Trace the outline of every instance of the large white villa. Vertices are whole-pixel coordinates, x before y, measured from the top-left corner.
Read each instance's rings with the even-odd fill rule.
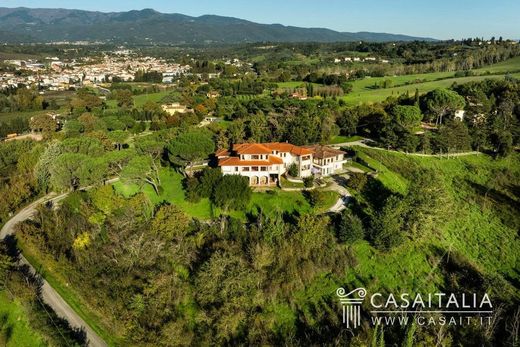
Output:
[[[223,175],[230,175],[232,174],[244,176],[249,178],[250,185],[255,186],[265,186],[276,185],[279,181],[281,176],[286,173],[289,167],[294,163],[298,169],[298,176],[302,178],[317,174],[325,176],[332,174],[341,169],[344,162],[344,152],[324,146],[311,146],[303,147],[297,146],[287,143],[246,143],[244,144],[236,144],[229,150],[221,150],[216,153],[218,160],[218,166],[221,167]],[[314,158],[317,153],[318,157]]]

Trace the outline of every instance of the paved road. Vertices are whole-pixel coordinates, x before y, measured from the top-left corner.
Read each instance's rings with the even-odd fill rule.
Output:
[[[51,307],[55,311],[57,315],[66,319],[72,327],[81,328],[85,330],[89,346],[98,347],[103,347],[107,346],[106,342],[90,328],[86,322],[73,310],[50,284],[44,279],[42,279],[42,295],[43,301]],[[48,201],[58,202],[66,197],[68,193],[58,195],[54,193],[50,193],[34,202],[29,205],[20,211],[7,222],[5,224],[0,231],[0,239],[4,239],[6,236],[11,235],[15,232],[15,226],[19,223],[31,218],[37,213],[36,209],[39,205]],[[34,274],[36,271],[23,255],[20,255],[20,264],[29,266],[30,269]]]
[[[335,144],[330,146],[339,148],[342,147],[347,147],[358,146],[378,150],[397,153],[414,156],[429,157],[438,157],[447,158],[483,154],[477,151],[472,151],[456,153],[433,154],[415,153],[409,153],[400,151],[392,150],[385,149],[385,148],[369,146],[366,143],[366,141],[373,141],[368,139],[365,139],[357,141]]]

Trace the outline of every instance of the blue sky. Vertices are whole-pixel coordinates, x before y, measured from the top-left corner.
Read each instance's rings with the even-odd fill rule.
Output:
[[[492,36],[508,38],[520,39],[520,0],[302,0],[186,0],[182,1],[172,0],[95,0],[81,1],[59,0],[0,0],[0,6],[11,7],[26,6],[24,7],[71,8],[104,11],[120,11],[134,9],[152,8],[165,13],[180,13],[196,16],[207,14],[213,14],[236,17],[262,23],[276,23],[307,27],[325,27],[340,31],[365,31],[399,33],[412,35],[433,37],[441,39],[471,37],[475,36],[488,38]]]

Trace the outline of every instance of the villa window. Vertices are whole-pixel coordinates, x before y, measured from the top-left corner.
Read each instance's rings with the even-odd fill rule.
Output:
[[[250,170],[254,172],[258,171],[258,167],[254,167],[256,166],[252,167],[252,170]]]
[[[248,167],[243,167],[242,170],[244,172],[249,172],[250,170],[250,168]]]
[[[252,155],[251,158],[253,160],[258,160],[259,158],[259,156],[257,155]]]
[[[267,171],[267,167],[261,167],[261,171]]]

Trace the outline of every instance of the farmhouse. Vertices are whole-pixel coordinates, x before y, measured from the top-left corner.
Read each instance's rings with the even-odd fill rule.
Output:
[[[286,143],[248,143],[246,144],[235,144],[230,151],[226,150],[217,151],[218,165],[221,168],[224,175],[236,174],[248,177],[251,186],[269,186],[276,185],[279,181],[281,176],[286,173],[289,167],[294,163],[298,168],[298,177],[307,177],[312,175],[312,165],[313,151],[305,148]]]
[[[313,173],[318,176],[329,176],[333,174],[337,173],[342,170],[343,166],[347,161],[345,157],[346,152],[326,146],[320,145],[304,146],[309,150],[310,150],[314,153],[313,158]]]
[[[170,103],[172,104],[162,105],[163,112],[164,111],[170,115],[174,115],[177,113],[187,113],[188,111],[187,107],[178,103]]]

